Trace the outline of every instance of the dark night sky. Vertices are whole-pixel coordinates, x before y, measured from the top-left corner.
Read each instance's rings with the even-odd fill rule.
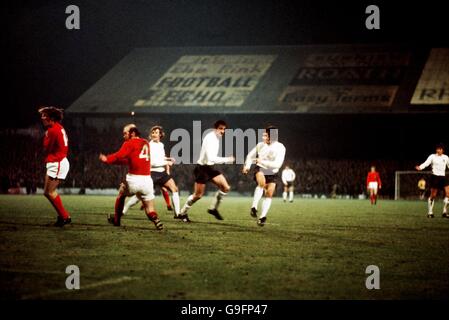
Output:
[[[218,46],[241,45],[284,45],[346,43],[401,43],[422,46],[447,46],[449,26],[447,11],[443,10],[442,1],[427,1],[419,5],[410,1],[284,1],[189,0],[121,1],[116,0],[34,1],[2,1],[2,14],[4,54],[3,62],[4,94],[3,109],[14,110],[16,115],[12,118],[2,117],[2,126],[24,126],[35,121],[35,108],[41,104],[67,107],[129,52],[136,47],[163,46]],[[370,4],[377,4],[381,11],[381,30],[370,31],[365,28],[365,7]],[[65,26],[65,8],[71,4],[79,5],[81,13],[81,30],[67,30]]]

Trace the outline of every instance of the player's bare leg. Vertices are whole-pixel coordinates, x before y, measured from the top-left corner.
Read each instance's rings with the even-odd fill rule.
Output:
[[[435,199],[438,193],[438,189],[434,188],[431,188],[431,192],[429,197],[428,200],[428,211],[427,216],[428,218],[432,218],[434,217],[433,212],[433,208]]]
[[[265,187],[265,198],[262,204],[262,210],[258,223],[259,226],[263,226],[265,224],[267,215],[272,202],[272,198],[276,187],[276,183],[267,183]]]
[[[290,188],[286,185],[284,185],[283,198],[283,202],[286,202],[287,201],[287,197],[289,189]]]
[[[183,222],[190,222],[190,221],[187,214],[189,209],[193,206],[194,203],[200,199],[201,199],[204,194],[206,186],[206,184],[199,183],[195,182],[194,187],[194,193],[188,197],[186,202],[181,210],[179,217]]]
[[[71,224],[71,219],[70,214],[66,210],[63,205],[60,197],[56,190],[60,183],[59,179],[49,177],[47,174],[45,178],[44,191],[44,196],[48,199],[55,209],[58,215],[58,219],[54,225],[57,226],[62,226],[66,224]]]
[[[377,192],[378,191],[374,188],[369,188],[370,200],[371,205],[372,205],[376,204],[377,200],[376,198]]]
[[[443,201],[444,202],[443,211],[443,215],[441,215],[445,218],[449,218],[448,212],[449,200],[449,186],[445,186],[444,189],[445,193],[445,197]]]
[[[256,178],[257,185],[254,192],[253,201],[250,212],[250,214],[253,218],[257,218],[257,212],[258,204],[260,200],[264,194],[264,191],[266,183],[265,175],[262,172],[258,171],[255,176]]]
[[[178,189],[173,179],[169,179],[164,185],[172,194],[174,210],[175,211],[175,215],[178,216],[180,215],[180,202]]]
[[[218,209],[219,206],[224,197],[225,197],[230,190],[230,187],[224,175],[220,174],[212,179],[212,181],[219,189],[216,193],[212,202],[208,210],[208,213],[212,215],[217,219],[219,220],[223,220],[223,217],[219,214]]]
[[[142,203],[144,207],[145,212],[149,220],[153,222],[157,230],[161,230],[163,229],[163,225],[158,216],[156,210],[155,212],[154,204],[154,200],[148,200],[142,199]]]

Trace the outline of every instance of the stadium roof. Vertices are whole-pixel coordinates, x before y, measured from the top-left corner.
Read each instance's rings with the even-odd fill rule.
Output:
[[[74,114],[128,114],[132,112],[141,114],[168,113],[363,113],[386,113],[449,112],[449,49],[411,48],[396,46],[362,45],[327,45],[323,46],[283,46],[138,48],[129,54],[72,104],[67,111]]]

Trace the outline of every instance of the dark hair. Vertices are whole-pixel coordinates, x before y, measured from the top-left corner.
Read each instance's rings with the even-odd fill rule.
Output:
[[[50,120],[59,122],[62,121],[63,117],[63,109],[58,108],[51,106],[49,107],[40,107],[37,111],[41,114],[45,114]]]
[[[439,149],[440,148],[444,150],[445,150],[445,147],[443,143],[437,143],[435,149]]]
[[[265,128],[265,131],[268,135],[271,141],[277,141],[278,139],[278,129],[277,127],[273,125],[270,125]]]
[[[153,126],[150,130],[150,139],[151,137],[151,133],[155,130],[159,130],[160,134],[160,139],[163,139],[165,135],[165,131],[164,133],[162,126],[156,125],[157,126]]]
[[[133,132],[136,137],[140,137],[140,132],[137,127],[133,127],[129,128],[129,132],[130,136]]]
[[[219,126],[223,126],[228,127],[226,122],[223,120],[219,120],[214,123],[214,127],[216,130]]]

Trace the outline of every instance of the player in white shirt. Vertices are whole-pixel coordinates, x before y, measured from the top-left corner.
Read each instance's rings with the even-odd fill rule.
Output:
[[[287,164],[282,172],[282,176],[281,176],[284,187],[283,197],[283,201],[286,202],[287,200],[287,196],[288,194],[289,202],[293,202],[294,192],[294,187],[293,183],[296,178],[296,175],[294,171]]]
[[[175,214],[173,218],[179,218],[180,210],[180,200],[177,186],[172,176],[168,173],[169,167],[173,165],[176,159],[166,157],[164,145],[161,141],[165,135],[162,126],[153,126],[150,130],[150,152],[151,174],[152,179],[155,186],[157,185],[161,188],[165,187],[167,189],[172,193],[172,197]],[[140,200],[134,194],[125,205],[123,210],[123,214],[126,214],[130,207],[134,206]]]
[[[263,142],[258,143],[248,154],[242,172],[247,175],[252,164],[255,163],[256,167],[254,179],[257,183],[254,194],[252,206],[249,214],[256,219],[258,210],[257,211],[258,204],[265,191],[265,198],[262,205],[262,211],[257,223],[260,226],[265,226],[267,214],[271,205],[272,199],[276,186],[276,182],[278,178],[278,170],[282,167],[285,156],[286,150],[283,144],[278,141],[278,132],[277,128],[273,126],[268,126],[263,134]]]
[[[216,164],[234,163],[235,159],[233,156],[229,157],[222,157],[218,156],[220,139],[223,135],[227,126],[226,122],[222,120],[217,120],[214,125],[214,130],[208,133],[203,139],[199,158],[196,166],[194,170],[195,181],[193,194],[189,196],[181,211],[180,217],[185,223],[190,221],[187,214],[188,211],[193,205],[197,201],[205,194],[206,183],[210,181],[214,183],[219,189],[216,193],[213,201],[207,212],[219,220],[223,220],[223,218],[218,211],[218,207],[225,195],[230,191],[230,187],[225,177],[221,172],[214,168],[215,163]]]
[[[416,170],[420,171],[429,166],[430,164],[432,167],[432,175],[430,181],[430,185],[431,191],[430,196],[428,199],[428,211],[427,218],[434,218],[433,211],[434,201],[440,189],[444,189],[445,194],[443,211],[442,218],[449,218],[447,210],[449,203],[449,179],[445,175],[446,166],[449,169],[449,158],[447,155],[443,154],[444,148],[443,144],[438,144],[436,147],[436,153],[429,156],[425,162],[418,166],[416,166]]]

